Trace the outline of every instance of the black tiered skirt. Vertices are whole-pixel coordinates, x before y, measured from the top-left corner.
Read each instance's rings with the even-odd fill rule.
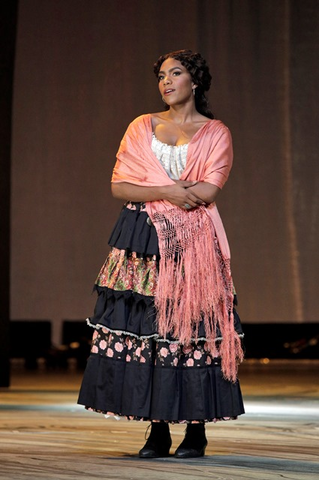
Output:
[[[233,419],[244,412],[242,397],[239,382],[230,382],[223,377],[218,353],[208,351],[204,325],[200,325],[198,340],[182,346],[177,339],[168,335],[164,340],[157,332],[154,296],[156,289],[159,264],[159,252],[157,235],[143,204],[128,203],[123,209],[108,242],[112,248],[98,276],[94,287],[98,296],[94,314],[87,322],[96,329],[93,335],[91,352],[84,375],[78,402],[90,410],[109,415],[123,416],[129,419],[163,421],[174,423],[213,421]],[[234,307],[235,329],[239,335],[243,336],[239,317]],[[217,342],[222,339],[218,331]]]

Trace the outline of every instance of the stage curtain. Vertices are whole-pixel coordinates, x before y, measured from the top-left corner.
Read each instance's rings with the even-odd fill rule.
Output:
[[[317,157],[319,41],[318,2],[313,0],[288,1],[264,0],[142,0],[112,1],[90,0],[30,0],[20,1],[14,91],[12,191],[11,315],[15,318],[52,318],[57,342],[62,318],[83,318],[91,313],[95,299],[89,295],[96,274],[108,251],[107,240],[121,205],[111,197],[109,182],[119,142],[129,122],[138,115],[163,109],[152,67],[159,54],[186,47],[201,52],[209,64],[213,78],[209,96],[212,110],[232,131],[235,153],[234,166],[230,179],[217,201],[227,230],[232,252],[232,269],[239,300],[239,309],[243,322],[318,322],[316,307],[319,264],[318,255],[319,170]]]

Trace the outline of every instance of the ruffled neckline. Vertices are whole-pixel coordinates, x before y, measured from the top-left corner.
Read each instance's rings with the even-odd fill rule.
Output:
[[[178,145],[174,145],[168,144],[164,142],[163,142],[157,138],[154,132],[152,132],[152,138],[162,145],[167,146],[165,147],[175,148],[179,148],[184,147],[184,148],[188,146],[190,142],[184,144]]]

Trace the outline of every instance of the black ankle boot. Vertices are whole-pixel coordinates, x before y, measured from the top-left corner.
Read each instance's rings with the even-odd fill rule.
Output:
[[[169,456],[169,452],[172,442],[169,430],[169,426],[168,423],[160,422],[152,422],[151,427],[151,432],[143,448],[139,452],[139,458],[154,458],[165,457]]]
[[[187,424],[186,434],[184,439],[177,449],[175,453],[175,458],[194,458],[204,456],[207,443],[207,439],[205,433],[205,423],[199,423],[197,424]]]

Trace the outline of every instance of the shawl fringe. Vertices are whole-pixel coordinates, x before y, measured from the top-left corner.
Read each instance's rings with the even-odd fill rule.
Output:
[[[212,221],[205,208],[200,207],[187,212],[177,207],[162,212],[155,208],[150,215],[158,234],[160,254],[159,274],[155,302],[159,334],[165,338],[169,332],[183,344],[189,344],[193,338],[198,339],[198,330],[200,322],[204,321],[209,350],[216,354],[216,330],[218,324],[222,335],[222,341],[217,347],[221,360],[222,371],[225,378],[234,382],[237,378],[238,363],[243,360],[243,353],[240,339],[234,328],[233,303],[233,286],[229,259],[224,259],[221,253]]]

